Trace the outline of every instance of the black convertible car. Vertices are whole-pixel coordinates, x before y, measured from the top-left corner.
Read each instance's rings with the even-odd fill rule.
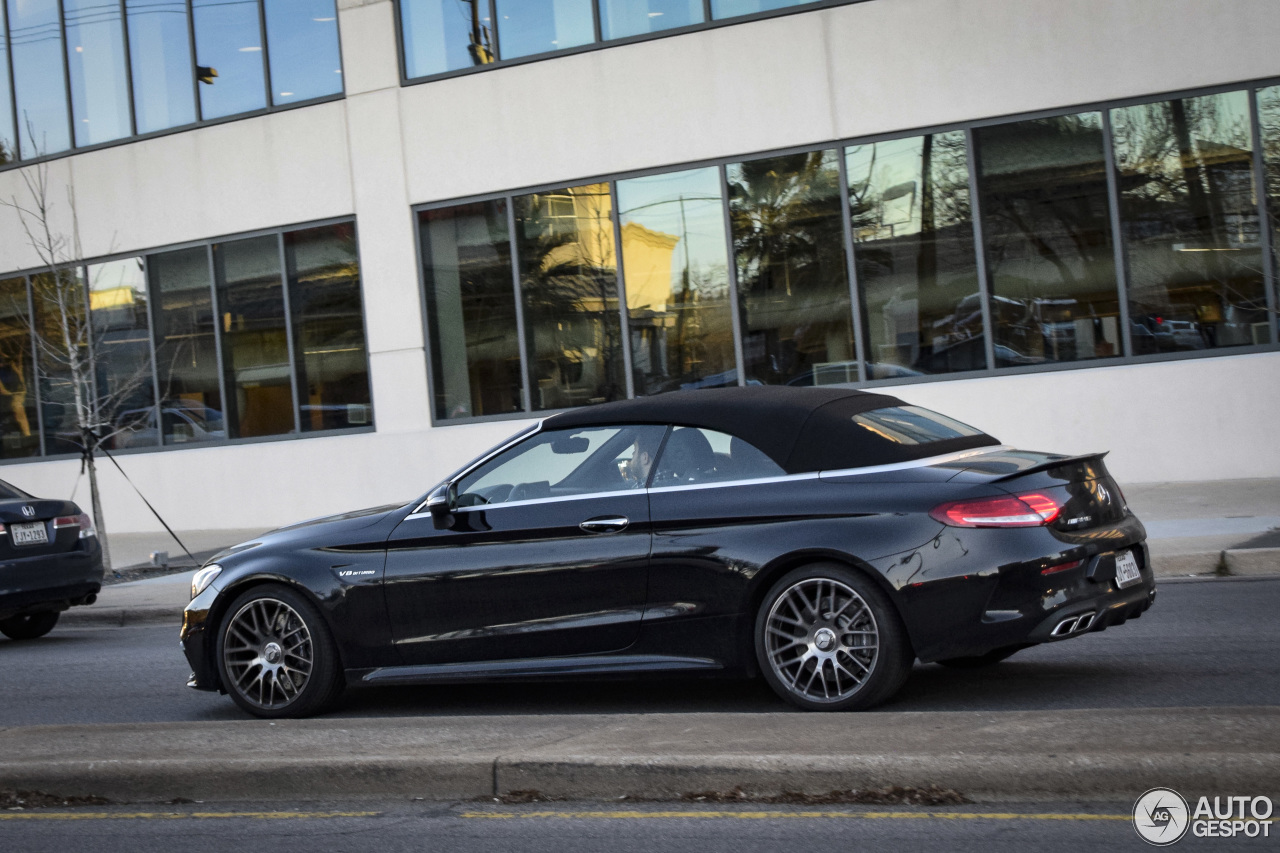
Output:
[[[458,683],[486,679],[661,673],[762,674],[780,695],[802,708],[835,710],[872,707],[897,692],[916,660],[963,666],[989,665],[1033,644],[1068,639],[1140,616],[1155,599],[1143,528],[1097,454],[1073,457],[1012,449],[972,427],[885,395],[833,388],[743,387],[674,393],[589,407],[550,416],[469,464],[417,501],[298,524],[226,550],[196,575],[181,635],[195,688],[227,692],[247,712],[266,717],[307,715],[325,709],[348,684]]]

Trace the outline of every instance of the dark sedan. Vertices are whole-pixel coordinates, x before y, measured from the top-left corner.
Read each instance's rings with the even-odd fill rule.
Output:
[[[322,711],[348,685],[469,682],[474,680],[658,673],[761,674],[782,697],[805,709],[869,708],[895,694],[917,660],[960,666],[990,665],[1028,646],[1106,629],[1143,614],[1156,597],[1143,528],[1097,454],[1075,457],[1016,450],[971,427],[889,396],[836,388],[744,387],[682,392],[599,405],[552,415],[481,457],[414,502],[298,524],[223,552],[196,575],[181,634],[195,688],[227,692],[246,711],[263,717],[298,716]]]
[[[103,577],[102,553],[91,519],[70,501],[36,498],[0,480],[0,633],[14,640],[35,639],[54,629],[61,612],[72,606],[92,604],[100,590]]]

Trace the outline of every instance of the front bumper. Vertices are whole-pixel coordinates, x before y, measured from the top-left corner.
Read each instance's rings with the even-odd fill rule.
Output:
[[[214,633],[207,629],[208,616],[218,593],[211,585],[184,608],[180,642],[192,671],[187,686],[195,689],[224,692],[214,662],[214,650],[210,644],[214,641]]]

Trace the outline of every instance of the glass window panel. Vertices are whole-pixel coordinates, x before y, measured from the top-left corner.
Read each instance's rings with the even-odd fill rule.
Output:
[[[71,365],[73,352],[82,365],[86,365],[88,357],[88,331],[83,272],[78,268],[66,268],[53,272],[40,273],[31,276],[38,358],[40,403],[46,454],[79,452],[81,437],[76,402],[76,392]]]
[[[837,151],[826,150],[732,164],[727,169],[732,232],[742,316],[743,344],[747,381],[769,384],[813,384],[840,372],[844,381],[858,378],[844,244]]]
[[[94,340],[96,383],[100,417],[106,425],[105,430],[114,434],[108,440],[111,447],[152,446],[158,443],[158,432],[154,425],[155,403],[146,282],[142,258],[128,258],[87,267],[90,309]]]
[[[373,425],[361,292],[361,283],[354,224],[347,223],[285,233],[284,238],[289,281],[301,423],[303,432]]]
[[[540,411],[616,399],[625,396],[613,230],[609,184],[599,183],[515,198],[517,237],[533,408]]]
[[[617,184],[621,221],[622,247],[635,391],[640,396],[679,388],[737,384],[722,196],[718,169],[709,168],[621,181]]]
[[[118,139],[131,134],[125,60],[123,25],[119,4],[102,0],[62,0],[67,42],[67,58],[70,75],[75,145],[82,146]]]
[[[1120,355],[1118,303],[1100,113],[1086,113],[978,128],[974,132],[979,162],[979,188],[990,279],[997,367]]]
[[[691,427],[675,427],[663,449],[652,484],[657,487],[707,482],[724,482],[784,476],[786,472],[775,462],[757,448],[738,437],[711,430]]]
[[[497,12],[499,23],[499,48],[501,58],[507,59],[564,49],[594,42],[594,25],[592,0],[497,0]]]
[[[522,410],[523,383],[518,338],[506,203],[502,199],[419,213],[419,224],[432,359],[436,417],[443,419],[497,414]]]
[[[1182,351],[1270,342],[1270,326],[1266,305],[1253,170],[1252,133],[1247,92],[1238,92],[1135,106],[1112,111],[1117,165],[1120,174],[1122,222],[1127,262],[1132,337],[1135,353]]]
[[[61,28],[57,0],[7,0],[11,56],[16,97],[20,156],[25,159],[67,150],[71,147],[67,109]]]
[[[197,74],[201,81],[199,86],[201,114],[206,120],[265,108],[264,72],[262,58],[262,43],[257,0],[192,0],[195,34]]]
[[[409,79],[492,63],[494,59],[493,42],[493,29],[488,0],[403,0],[399,4],[404,45],[405,73]]]
[[[712,0],[712,17],[718,19],[751,14],[802,5],[813,0]]]
[[[227,417],[233,438],[285,434],[295,430],[289,353],[285,318],[278,238],[274,235],[215,244],[213,248],[218,285],[218,306],[221,316],[222,345],[227,394]]]
[[[337,25],[337,14],[334,0],[265,0],[265,12],[273,104],[283,104],[341,93],[343,89]]]
[[[0,2],[0,165],[16,161],[17,153],[15,130],[13,123],[13,104],[10,85],[9,62],[9,46],[6,34],[6,17],[5,4]]]
[[[704,20],[703,0],[601,0],[600,10],[603,39],[616,39],[700,23]]]
[[[157,371],[159,380],[161,425],[165,445],[226,439],[227,435],[220,388],[208,251],[205,246],[147,256],[147,265],[152,295],[155,301],[155,332]]]
[[[965,133],[958,131],[849,147],[845,152],[858,285],[863,301],[870,379],[986,368],[986,356],[969,195],[969,174]],[[815,376],[817,385],[827,379],[846,380],[829,372]]]
[[[36,410],[35,377],[26,283],[22,277],[0,281],[0,458],[6,459],[39,455],[38,417]]]
[[[187,6],[184,0],[126,0],[134,105],[138,133],[147,133],[191,123],[196,120],[193,85],[193,72]]]
[[[1271,233],[1275,279],[1280,288],[1280,86],[1259,90],[1258,99],[1264,164],[1267,184],[1268,216]],[[1280,305],[1280,289],[1274,299]]]

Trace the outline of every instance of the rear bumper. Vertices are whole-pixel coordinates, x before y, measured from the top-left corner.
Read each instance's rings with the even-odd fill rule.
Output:
[[[95,537],[81,541],[81,547],[74,551],[0,561],[0,618],[31,612],[61,611],[73,606],[91,603],[101,588],[104,571],[101,550]]]

